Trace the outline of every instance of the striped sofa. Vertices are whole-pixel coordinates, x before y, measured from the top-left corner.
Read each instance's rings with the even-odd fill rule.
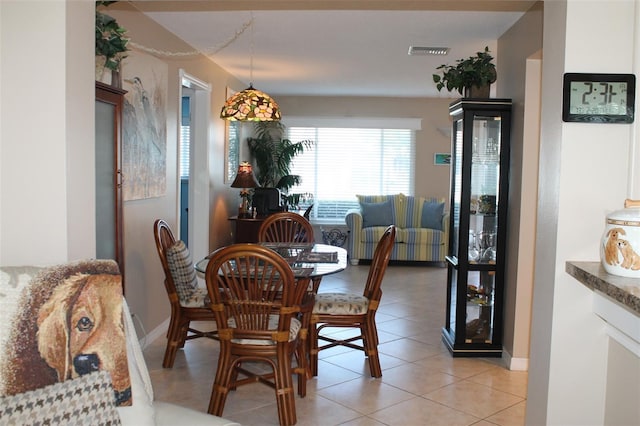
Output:
[[[388,225],[393,224],[397,226],[397,230],[395,242],[390,260],[407,261],[443,262],[447,253],[448,241],[449,215],[444,210],[445,199],[439,198],[429,198],[409,196],[402,194],[393,195],[356,195],[360,204],[360,209],[353,209],[348,211],[345,219],[349,232],[348,245],[348,254],[351,265],[357,265],[360,259],[371,260],[377,243]]]

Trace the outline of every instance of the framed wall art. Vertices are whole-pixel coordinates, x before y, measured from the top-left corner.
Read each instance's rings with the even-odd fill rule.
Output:
[[[434,156],[434,165],[450,165],[451,163],[451,154],[449,153],[435,153]]]
[[[123,135],[122,172],[126,179],[123,189],[123,201],[153,198],[164,196],[166,192],[167,133],[166,124],[167,120],[166,105],[168,89],[168,65],[150,54],[131,52],[123,69],[123,87],[126,91],[123,109]]]

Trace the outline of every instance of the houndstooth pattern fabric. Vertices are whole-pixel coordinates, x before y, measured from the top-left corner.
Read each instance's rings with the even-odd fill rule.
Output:
[[[121,425],[120,418],[115,407],[114,393],[109,373],[105,369],[90,374],[84,375],[76,379],[65,381],[27,392],[0,398],[0,424],[8,426],[35,425]]]
[[[315,303],[313,313],[329,314],[336,315],[359,315],[367,312],[369,304],[369,300],[365,297],[361,295],[342,293],[320,293],[315,296]]]
[[[243,344],[262,345],[266,346],[271,345],[275,345],[277,342],[260,339],[231,339],[232,342],[238,344]],[[293,341],[297,336],[301,328],[301,322],[293,317],[291,320],[289,334],[289,342]],[[268,329],[276,331],[279,319],[279,315],[274,314],[269,317]],[[235,328],[235,322],[233,318],[230,318],[228,321],[229,327]]]
[[[180,240],[166,250],[166,256],[169,269],[174,282],[181,305],[186,307],[199,306],[205,306],[199,303],[200,293],[197,289],[197,283],[196,274],[188,248],[183,241]],[[206,294],[206,290],[203,292]]]

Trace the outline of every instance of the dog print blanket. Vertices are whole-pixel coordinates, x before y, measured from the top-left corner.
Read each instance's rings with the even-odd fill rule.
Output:
[[[2,314],[0,325],[0,395],[14,395],[78,377],[99,370],[106,370],[110,373],[115,394],[116,405],[131,405],[132,400],[122,313],[122,293],[121,276],[117,264],[110,260],[85,260],[42,269],[27,267],[0,268],[0,310]]]

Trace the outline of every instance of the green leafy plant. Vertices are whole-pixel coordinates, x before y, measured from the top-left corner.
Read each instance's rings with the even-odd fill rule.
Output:
[[[433,80],[439,92],[445,87],[449,91],[457,90],[461,95],[464,89],[469,89],[474,86],[479,87],[487,86],[495,82],[497,77],[496,68],[492,61],[493,59],[487,46],[483,51],[477,52],[476,56],[472,56],[466,59],[461,59],[457,60],[455,65],[449,65],[443,64],[435,69],[441,70],[441,74],[433,74]]]
[[[285,206],[296,206],[301,202],[314,198],[311,194],[288,194],[291,188],[301,183],[301,176],[291,174],[291,165],[294,158],[313,146],[315,142],[308,140],[294,142],[283,137],[285,130],[285,125],[278,121],[255,122],[255,136],[247,139],[249,151],[257,166],[256,178],[262,187],[274,187],[282,191]]]
[[[97,10],[97,6],[108,6],[116,1],[96,1],[95,27],[95,55],[105,57],[105,67],[112,70],[119,70],[121,60],[126,57],[126,53],[128,50],[127,46],[129,39],[125,37],[126,30],[120,26],[114,18]]]

